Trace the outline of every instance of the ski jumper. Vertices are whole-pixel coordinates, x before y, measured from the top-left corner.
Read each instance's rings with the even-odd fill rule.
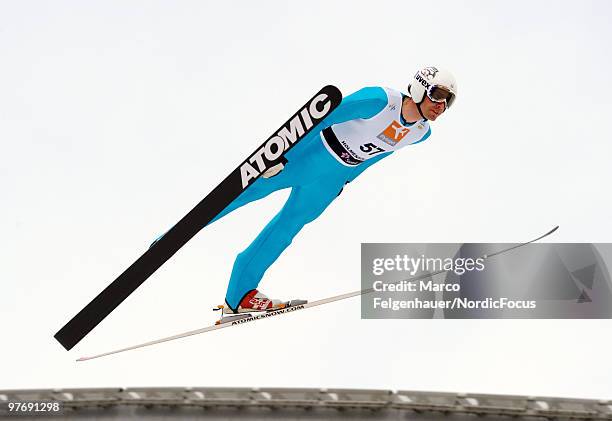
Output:
[[[427,120],[421,120],[411,124],[405,121],[401,115],[402,102],[405,95],[398,91],[379,87],[366,87],[344,98],[339,106],[312,131],[285,154],[286,162],[285,167],[280,173],[270,178],[260,177],[214,219],[212,223],[238,208],[281,189],[291,188],[291,192],[283,207],[247,248],[238,255],[234,263],[226,295],[226,303],[235,309],[245,294],[251,290],[256,289],[265,272],[291,243],[296,234],[308,223],[316,219],[341,192],[345,184],[352,181],[370,166],[404,146],[421,142],[427,139],[431,132]]]

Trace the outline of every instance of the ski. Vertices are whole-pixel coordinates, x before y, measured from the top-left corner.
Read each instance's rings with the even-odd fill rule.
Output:
[[[265,171],[283,161],[285,153],[289,150],[340,104],[342,97],[340,90],[334,86],[329,85],[324,87],[302,107],[282,126],[233,171],[182,219],[159,239],[152,244],[150,248],[54,335],[59,342],[66,350],[70,350],[80,341],[184,245],[256,180]]]
[[[248,323],[285,314],[351,298],[374,292],[373,287],[356,291],[338,295],[323,299],[280,309],[253,315],[233,321],[221,324],[217,324],[199,329],[190,331],[140,344],[88,357],[77,358],[77,362],[90,360],[128,351],[191,336]],[[518,244],[493,253],[481,255],[481,258],[485,260],[490,258],[516,249],[538,241],[554,233],[560,226],[556,226],[546,233],[538,237],[527,242]],[[440,271],[430,272],[399,282],[410,281],[415,281],[438,275],[449,271],[447,270],[438,270]]]

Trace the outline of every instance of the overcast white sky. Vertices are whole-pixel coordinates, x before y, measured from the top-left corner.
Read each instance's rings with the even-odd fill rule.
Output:
[[[612,397],[611,321],[451,320],[361,320],[357,299],[85,363],[75,363],[76,358],[205,326],[215,321],[211,308],[222,301],[235,254],[244,249],[282,204],[288,192],[277,193],[230,216],[196,236],[74,349],[67,353],[51,336],[143,252],[152,240],[175,223],[324,84],[335,84],[346,95],[363,86],[382,85],[403,90],[416,69],[428,64],[451,68],[459,82],[459,98],[451,111],[432,124],[431,140],[400,152],[365,172],[320,219],[307,226],[265,276],[260,288],[270,296],[315,299],[359,289],[361,242],[521,242],[560,224],[552,242],[612,242],[610,181],[612,70],[609,48],[612,3],[605,1],[307,1],[4,1],[0,2],[0,228],[0,314],[2,338],[0,388],[140,386],[248,386],[372,388],[547,395],[599,398]]]

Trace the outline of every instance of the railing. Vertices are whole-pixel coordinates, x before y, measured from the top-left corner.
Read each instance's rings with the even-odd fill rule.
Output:
[[[469,414],[495,416],[558,418],[581,420],[612,420],[612,400],[597,400],[473,394],[402,391],[344,389],[260,388],[217,388],[197,387],[175,388],[160,387],[156,388],[119,388],[0,390],[0,403],[10,401],[60,401],[66,410],[88,407],[109,407],[131,405],[150,407],[161,406],[179,407],[190,406],[207,408],[218,407],[234,407],[299,408],[308,409],[312,408],[390,410],[421,412],[436,412],[446,414]]]

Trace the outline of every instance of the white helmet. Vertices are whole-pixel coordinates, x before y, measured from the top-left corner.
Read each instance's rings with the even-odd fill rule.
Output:
[[[434,67],[426,67],[416,72],[408,87],[408,91],[412,99],[417,105],[420,112],[420,103],[423,101],[426,94],[433,102],[445,102],[447,108],[452,105],[457,94],[457,85],[454,76],[448,71]]]

